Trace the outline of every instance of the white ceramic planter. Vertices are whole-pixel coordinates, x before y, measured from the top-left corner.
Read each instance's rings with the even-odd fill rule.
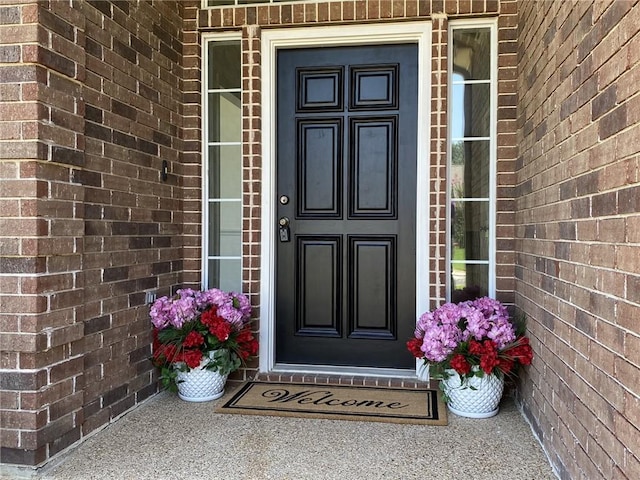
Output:
[[[187,372],[178,372],[177,377],[178,396],[183,400],[191,402],[204,402],[214,400],[223,396],[227,377],[226,375],[222,375],[215,371],[205,369],[210,359],[209,357],[204,357],[198,367]],[[212,357],[214,352],[209,352],[210,357]]]
[[[443,385],[444,391],[448,398],[447,404],[451,412],[460,416],[472,418],[488,418],[496,415],[499,410],[499,405],[504,389],[504,378],[492,374],[479,377],[473,377],[469,379],[462,386],[460,377],[455,370],[446,370],[451,375],[447,380],[443,380]]]

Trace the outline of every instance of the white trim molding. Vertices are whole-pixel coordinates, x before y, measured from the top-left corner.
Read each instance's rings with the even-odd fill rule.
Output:
[[[429,273],[429,174],[430,152],[431,36],[431,22],[424,21],[350,26],[346,25],[264,30],[262,34],[262,155],[263,161],[262,168],[261,287],[260,292],[261,304],[259,368],[260,372],[281,371],[293,371],[315,373],[336,373],[406,377],[416,377],[419,370],[400,370],[361,368],[345,368],[329,366],[277,365],[275,359],[275,216],[276,180],[275,136],[276,114],[275,109],[276,63],[277,49],[327,46],[372,45],[383,45],[393,43],[413,43],[418,45],[418,94],[416,100],[418,106],[417,185],[416,208],[416,311],[418,315],[428,309]]]

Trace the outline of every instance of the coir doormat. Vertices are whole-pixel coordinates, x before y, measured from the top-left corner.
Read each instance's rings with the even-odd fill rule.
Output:
[[[429,389],[411,390],[407,389],[289,383],[280,383],[251,381],[246,383],[228,400],[223,402],[216,410],[220,413],[285,416],[331,419],[369,421],[431,425],[447,425],[446,409],[437,391]]]

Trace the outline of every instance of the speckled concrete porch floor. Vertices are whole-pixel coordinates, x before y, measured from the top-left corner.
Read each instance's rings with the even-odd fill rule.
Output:
[[[489,480],[541,480],[557,478],[530,428],[510,398],[503,399],[500,412],[496,417],[481,420],[461,418],[449,413],[449,426],[431,426],[275,417],[215,414],[214,403],[187,403],[168,393],[160,393],[29,477],[37,480],[164,479],[214,479],[237,480],[286,479],[355,480],[359,479],[438,480],[460,479]]]

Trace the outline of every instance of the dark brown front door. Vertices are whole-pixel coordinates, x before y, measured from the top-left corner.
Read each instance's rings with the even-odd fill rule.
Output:
[[[280,50],[277,57],[277,145],[276,308],[276,363],[398,368],[414,368],[415,362],[404,346],[415,327],[415,241],[417,117],[417,44],[379,46],[360,46]]]

